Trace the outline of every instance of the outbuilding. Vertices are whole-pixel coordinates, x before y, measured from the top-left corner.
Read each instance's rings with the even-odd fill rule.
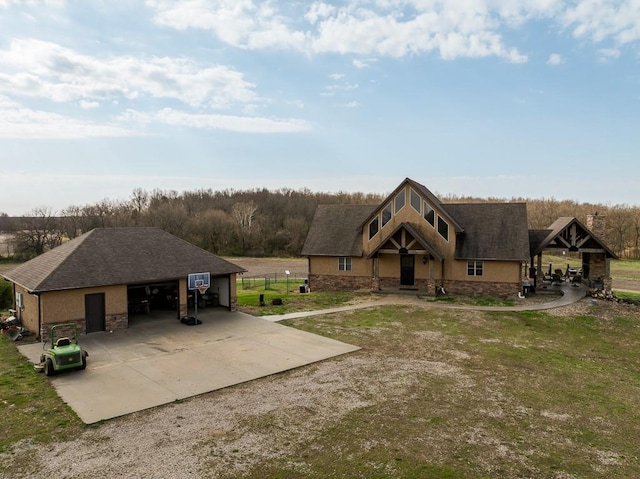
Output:
[[[173,311],[178,319],[187,316],[189,305],[205,304],[235,310],[237,305],[236,275],[246,270],[158,228],[148,227],[130,227],[126,228],[96,228],[2,274],[4,278],[13,283],[16,309],[24,326],[46,340],[51,326],[58,323],[74,322],[82,333],[128,328],[132,316],[144,318],[150,312],[160,310]],[[188,288],[188,276],[206,272],[211,284],[204,295]]]

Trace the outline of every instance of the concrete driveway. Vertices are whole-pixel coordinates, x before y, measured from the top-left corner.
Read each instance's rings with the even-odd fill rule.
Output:
[[[82,371],[70,371],[51,378],[52,384],[61,398],[88,424],[142,410],[287,370],[357,350],[358,347],[288,327],[238,312],[230,312],[221,308],[202,310],[197,317],[204,323],[196,326],[188,326],[173,318],[151,316],[140,319],[127,329],[113,332],[95,333],[80,337],[81,345],[89,354],[87,370]],[[20,352],[35,363],[39,361],[42,343],[19,346]]]

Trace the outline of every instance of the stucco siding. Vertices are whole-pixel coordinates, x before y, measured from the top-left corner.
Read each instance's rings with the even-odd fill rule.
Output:
[[[380,217],[380,228],[377,234],[373,238],[369,239],[369,221],[364,225],[363,232],[363,249],[366,256],[380,246],[383,241],[402,223],[409,223],[420,232],[424,239],[446,257],[452,257],[455,250],[455,235],[454,226],[449,223],[449,235],[448,240],[444,239],[437,231],[437,219],[441,212],[435,208],[436,217],[433,226],[424,219],[421,212],[416,211],[410,204],[410,188],[407,184],[405,188],[406,200],[405,206],[396,213],[394,212],[389,222],[382,226]],[[384,203],[375,213],[379,215],[389,203]],[[422,198],[423,202],[427,198]],[[434,205],[430,204],[433,209]]]
[[[38,334],[38,322],[39,310],[38,297],[35,295],[29,294],[27,290],[16,284],[15,287],[15,292],[22,294],[23,308],[17,312],[25,328],[33,333]],[[17,305],[16,308],[18,310]]]
[[[41,294],[42,320],[42,324],[50,324],[61,323],[69,321],[77,321],[85,319],[85,295],[97,293],[105,293],[105,315],[107,319],[113,316],[128,316],[127,299],[127,289],[126,285],[119,285],[117,286],[107,286],[99,288],[89,288],[74,290],[46,292]]]
[[[370,277],[372,273],[371,260],[365,258],[351,257],[351,271],[339,271],[339,257],[319,256],[313,256],[309,258],[309,273],[319,275],[356,276],[365,276]]]
[[[448,270],[448,274],[444,277],[450,280],[476,282],[505,282],[518,283],[521,279],[521,262],[515,261],[508,262],[506,261],[483,261],[483,272],[482,276],[469,276],[467,273],[468,260],[451,261]]]

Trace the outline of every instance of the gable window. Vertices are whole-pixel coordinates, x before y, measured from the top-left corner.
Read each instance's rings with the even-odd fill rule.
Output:
[[[413,208],[419,213],[421,212],[421,205],[422,201],[420,196],[412,189],[410,191],[410,203]]]
[[[434,209],[430,207],[426,201],[425,200],[423,207],[423,214],[424,218],[430,225],[435,227],[435,214]]]
[[[406,197],[405,190],[403,190],[397,195],[396,196],[394,201],[395,205],[395,213],[398,213],[404,206],[406,201]]]
[[[470,276],[483,276],[483,261],[475,261],[469,260],[471,261],[468,261],[467,271],[467,275]]]
[[[438,218],[438,232],[444,239],[448,241],[449,233],[449,226],[439,215]]]
[[[382,227],[383,227],[391,220],[392,214],[392,206],[390,202],[382,211]]]
[[[378,233],[379,229],[379,219],[376,215],[376,217],[369,225],[369,239],[371,239]]]
[[[352,267],[352,258],[350,257],[339,257],[339,271],[351,271]]]

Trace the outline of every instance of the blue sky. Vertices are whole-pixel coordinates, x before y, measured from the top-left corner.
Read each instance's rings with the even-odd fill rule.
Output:
[[[636,0],[452,0],[270,1],[236,0],[134,0],[118,2],[85,0],[0,0],[0,172],[3,188],[0,211],[16,216],[44,206],[56,213],[69,206],[129,198],[134,188],[170,190],[276,188],[389,193],[407,176],[422,183],[438,194],[562,199],[610,204],[640,205],[640,3]]]

